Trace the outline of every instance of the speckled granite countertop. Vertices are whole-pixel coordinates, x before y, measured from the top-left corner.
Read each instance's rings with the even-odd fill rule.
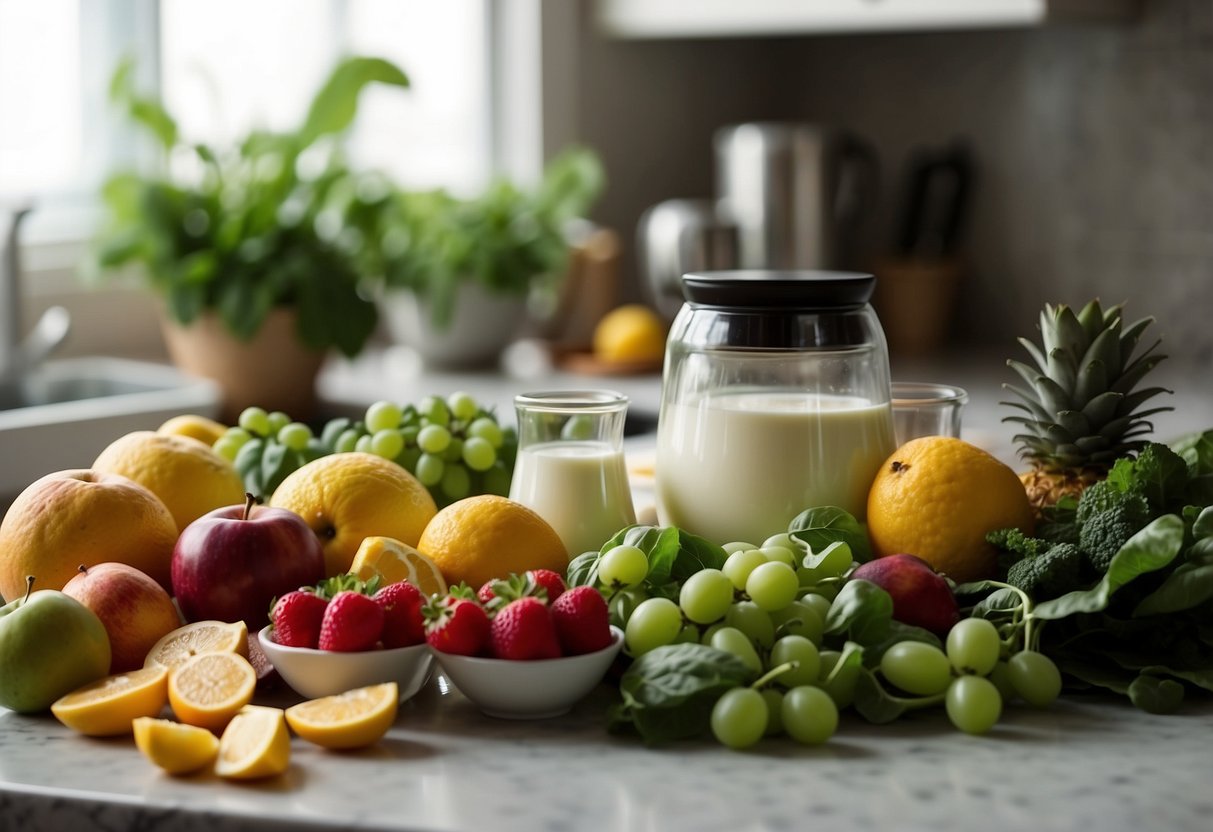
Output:
[[[952,730],[941,710],[876,727],[849,715],[828,745],[807,749],[785,738],[766,740],[751,752],[735,753],[706,741],[647,749],[639,741],[606,734],[601,716],[611,694],[605,685],[564,718],[517,723],[487,718],[437,677],[403,710],[385,741],[363,752],[336,754],[293,740],[291,769],[282,777],[258,784],[230,784],[207,774],[179,780],[162,774],[142,758],[129,739],[91,740],[73,734],[49,717],[23,717],[0,710],[0,830],[150,829],[203,830],[354,827],[429,830],[523,829],[538,830],[781,830],[785,829],[1008,830],[1208,830],[1213,819],[1213,795],[1208,788],[1213,709],[1208,701],[1180,715],[1155,717],[1107,700],[1065,699],[1045,712],[1013,707],[989,736],[971,737]]]

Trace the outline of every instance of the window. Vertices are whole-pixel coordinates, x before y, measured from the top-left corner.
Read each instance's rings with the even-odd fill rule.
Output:
[[[88,216],[80,208],[94,204],[97,187],[109,170],[138,161],[149,162],[150,145],[136,142],[131,127],[115,117],[106,103],[108,80],[120,56],[134,52],[145,88],[158,88],[187,139],[223,144],[253,126],[286,129],[302,121],[310,97],[342,54],[373,54],[396,62],[411,78],[409,91],[367,90],[347,146],[355,165],[382,169],[410,188],[448,187],[457,192],[473,191],[485,183],[491,168],[489,0],[105,0],[0,0],[0,205],[30,195],[40,207],[28,226],[30,239],[85,236]]]

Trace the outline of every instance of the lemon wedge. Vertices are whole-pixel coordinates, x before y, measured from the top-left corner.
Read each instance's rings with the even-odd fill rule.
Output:
[[[284,773],[289,766],[290,750],[290,737],[283,711],[277,708],[249,705],[241,709],[226,727],[219,741],[215,773],[223,778],[243,780],[264,778]]]
[[[144,662],[145,667],[159,666],[171,670],[183,664],[195,655],[213,652],[237,653],[244,656],[248,656],[248,636],[247,625],[242,621],[233,623],[205,620],[187,624],[168,633],[156,642],[149,651]]]
[[[436,564],[415,548],[391,537],[371,536],[363,540],[353,560],[350,571],[365,581],[379,574],[384,585],[405,581],[412,583],[427,597],[436,594],[444,594],[447,590],[447,584]]]
[[[158,715],[167,701],[167,670],[161,667],[153,667],[105,677],[65,695],[51,705],[52,714],[66,726],[87,736],[112,736],[131,733],[133,719]]]
[[[341,694],[303,702],[285,710],[286,720],[294,732],[307,741],[330,749],[346,749],[364,747],[380,740],[396,721],[399,693],[396,682],[391,682],[352,690]]]
[[[132,721],[136,746],[153,763],[170,774],[181,775],[197,771],[211,764],[215,758],[219,747],[219,740],[208,730],[163,719],[141,717]]]

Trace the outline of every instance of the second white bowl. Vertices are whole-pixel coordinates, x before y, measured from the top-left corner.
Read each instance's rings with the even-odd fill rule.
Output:
[[[394,681],[398,684],[401,703],[418,692],[428,679],[432,664],[432,654],[427,644],[398,648],[346,653],[280,645],[272,639],[273,626],[267,626],[258,633],[259,642],[270,662],[290,687],[305,698],[317,698],[334,695],[357,688]]]

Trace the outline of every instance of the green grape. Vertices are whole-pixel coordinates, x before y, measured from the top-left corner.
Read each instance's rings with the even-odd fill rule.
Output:
[[[447,399],[447,404],[452,415],[457,419],[467,422],[475,418],[480,409],[475,399],[468,393],[460,391],[451,394]]]
[[[491,417],[480,417],[471,422],[467,430],[467,436],[480,438],[486,440],[496,449],[501,449],[505,438],[500,427]]]
[[[707,568],[694,573],[683,582],[679,595],[679,605],[687,619],[695,623],[706,625],[722,619],[728,611],[733,599],[734,586],[719,569]]]
[[[1008,662],[999,660],[989,674],[987,678],[996,686],[1004,702],[1009,702],[1016,698],[1017,694],[1011,678]]]
[[[252,434],[245,429],[237,426],[233,426],[226,429],[221,438],[227,439],[235,443],[237,447],[241,447],[252,438]]]
[[[795,599],[799,585],[795,570],[786,562],[772,561],[754,568],[747,579],[745,587],[746,594],[760,607],[769,612],[781,609],[789,604]]]
[[[561,428],[561,438],[565,440],[588,440],[594,438],[594,422],[588,415],[576,415],[569,418]]]
[[[462,454],[464,441],[457,437],[453,437],[446,448],[441,454],[445,462],[458,462],[462,460]]]
[[[268,414],[269,426],[269,432],[276,435],[282,428],[291,423],[291,419],[289,415],[281,411],[273,411]]]
[[[797,600],[780,610],[770,613],[770,618],[776,631],[784,635],[800,635],[810,640],[816,645],[821,646],[824,633],[824,623],[818,612],[810,605],[801,600]]]
[[[646,553],[636,546],[620,544],[603,553],[598,562],[598,570],[599,580],[608,587],[631,587],[641,584],[647,575],[649,565]]]
[[[362,435],[357,438],[354,449],[356,452],[365,453],[371,453],[372,441],[372,436],[368,435]]]
[[[890,683],[909,693],[927,697],[947,690],[952,679],[952,667],[946,655],[933,645],[916,641],[901,641],[888,648],[881,658],[880,671]]]
[[[768,666],[773,667],[789,662],[796,662],[797,666],[779,676],[777,681],[788,688],[817,683],[820,667],[820,656],[816,645],[808,639],[798,635],[787,635],[776,641],[772,647]]]
[[[459,465],[446,465],[441,481],[441,490],[452,500],[458,500],[466,497],[470,493],[471,485],[470,475],[467,469]]]
[[[827,620],[831,606],[831,600],[818,593],[809,593],[799,599],[800,603],[808,607],[817,613],[823,624]]]
[[[813,586],[809,589],[809,593],[821,596],[827,603],[831,603],[838,594],[841,585],[838,583],[824,583]]]
[[[789,690],[783,697],[781,711],[783,727],[787,734],[799,743],[814,745],[824,743],[832,737],[837,728],[839,719],[838,708],[829,694],[817,687],[806,685],[800,685]]]
[[[682,614],[677,604],[666,598],[649,598],[639,604],[628,619],[625,629],[625,641],[631,654],[637,657],[657,647],[672,643],[682,629],[683,623]]]
[[[1001,714],[1002,706],[1002,699],[995,685],[986,678],[972,675],[964,675],[955,679],[948,688],[945,700],[945,707],[948,717],[955,727],[964,732],[977,735],[986,733],[996,724]]]
[[[848,707],[852,704],[861,669],[856,666],[848,666],[841,669],[831,679],[830,677],[843,654],[838,651],[827,650],[820,652],[820,665],[818,685],[828,694],[839,710]]]
[[[678,644],[681,643],[699,643],[700,634],[698,626],[694,624],[688,623],[682,627],[672,643]]]
[[[421,429],[420,425],[412,424],[402,426],[401,431],[402,437],[404,438],[406,445],[415,445]]]
[[[1001,640],[996,626],[986,619],[970,618],[957,622],[948,633],[946,640],[946,653],[953,667],[960,673],[971,673],[981,676],[988,675],[998,661],[1001,650]]]
[[[396,462],[408,471],[415,472],[417,464],[422,454],[421,450],[415,446],[411,447],[405,447],[396,458]]]
[[[222,436],[213,444],[212,449],[217,455],[230,462],[234,462],[242,446],[238,441],[226,436]]]
[[[726,691],[716,702],[711,712],[710,723],[712,732],[718,741],[731,749],[744,749],[756,744],[765,732],[769,721],[767,705],[762,695],[757,691],[747,687],[738,687]]]
[[[433,396],[426,396],[417,407],[421,416],[431,424],[444,427],[449,425],[451,417],[449,409],[443,399]]]
[[[368,407],[365,414],[365,423],[367,430],[373,433],[383,430],[397,428],[400,424],[403,414],[402,409],[396,404],[389,401],[383,400],[375,402]]]
[[[775,642],[775,629],[771,615],[764,611],[751,601],[739,601],[731,605],[725,616],[725,625],[741,630],[757,647],[768,648]]]
[[[760,692],[767,706],[768,714],[767,726],[764,732],[764,736],[776,736],[784,732],[781,712],[784,695],[779,689],[772,687],[765,687]]]
[[[1007,663],[1010,681],[1016,693],[1033,707],[1045,707],[1052,703],[1061,692],[1062,682],[1059,670],[1053,661],[1042,653],[1025,650],[1011,656]]]
[[[802,552],[805,546],[789,534],[785,532],[773,535],[764,540],[759,548],[774,547],[779,547],[787,549],[794,552]]]
[[[338,453],[347,453],[355,450],[357,442],[361,435],[357,429],[351,428],[347,428],[338,437],[334,445],[334,451]]]
[[[261,407],[251,406],[244,409],[238,417],[238,425],[249,433],[264,437],[271,433],[271,425],[268,413]]]
[[[351,426],[350,418],[340,417],[331,420],[326,423],[321,431],[320,440],[323,446],[327,449],[333,449],[339,437],[345,430]]]
[[[306,449],[313,436],[311,429],[305,424],[297,422],[292,422],[277,430],[277,442],[292,450],[300,451]]]
[[[798,563],[797,551],[783,546],[763,546],[758,550],[764,555],[768,561],[784,563],[789,566],[795,567]]]
[[[710,638],[710,646],[723,651],[731,653],[740,659],[756,674],[762,672],[762,663],[752,643],[746,635],[736,628],[726,626],[722,626],[713,632]]]
[[[842,575],[851,567],[853,560],[853,555],[851,547],[843,541],[835,541],[827,546],[819,553],[813,553],[823,558],[814,569],[824,577],[837,577]]]
[[[506,466],[503,460],[498,460],[488,470],[484,472],[483,481],[484,492],[501,496],[508,496],[511,483],[511,472]]]
[[[446,427],[432,424],[421,429],[417,437],[417,443],[424,453],[437,455],[442,453],[451,442],[451,433]]]
[[[442,480],[446,467],[441,457],[422,452],[417,461],[414,473],[419,481],[427,487],[435,486]]]
[[[757,549],[752,548],[734,552],[730,554],[723,565],[722,570],[736,589],[743,590],[750,573],[758,566],[768,562],[766,556]]]
[[[739,551],[744,551],[759,548],[752,544],[740,541],[733,541],[723,545],[723,549],[727,555],[731,555]]]
[[[464,442],[462,453],[464,463],[474,471],[486,471],[492,467],[497,457],[496,451],[488,441],[477,437],[471,437]]]
[[[404,448],[404,440],[399,430],[392,428],[377,430],[371,437],[371,452],[386,459],[395,459]]]

